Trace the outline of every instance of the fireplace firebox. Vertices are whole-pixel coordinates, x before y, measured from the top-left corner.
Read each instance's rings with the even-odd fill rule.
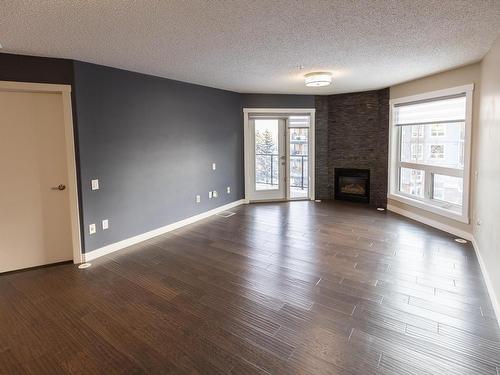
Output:
[[[335,185],[334,185],[335,199],[344,200],[355,201],[369,203],[370,175],[370,171],[365,169],[358,169],[336,168],[334,170]]]

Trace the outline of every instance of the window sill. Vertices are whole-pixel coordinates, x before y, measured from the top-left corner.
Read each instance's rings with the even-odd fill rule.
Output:
[[[439,215],[462,223],[469,224],[469,219],[467,215],[435,205],[422,201],[405,196],[397,194],[388,194],[388,199],[389,199],[401,202],[413,207]]]

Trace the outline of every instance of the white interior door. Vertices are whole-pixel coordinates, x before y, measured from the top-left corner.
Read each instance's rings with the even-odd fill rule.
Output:
[[[286,198],[285,177],[286,158],[285,135],[285,128],[286,120],[279,118],[251,118],[248,123],[249,142],[246,144],[249,149],[248,155],[250,170],[250,188],[247,194],[250,201],[268,200],[280,200]]]
[[[62,95],[55,93],[40,93],[0,91],[0,272],[4,272],[63,261],[72,259],[72,240],[68,188],[68,179]]]

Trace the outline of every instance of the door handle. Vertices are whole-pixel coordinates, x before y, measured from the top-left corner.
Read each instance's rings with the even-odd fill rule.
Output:
[[[57,190],[61,191],[66,189],[66,186],[63,184],[61,184],[56,187],[52,187],[51,190]]]

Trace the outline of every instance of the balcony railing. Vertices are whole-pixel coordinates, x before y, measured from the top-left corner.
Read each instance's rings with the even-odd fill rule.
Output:
[[[256,183],[274,186],[278,186],[279,154],[268,154],[256,153]],[[306,189],[308,188],[308,155],[290,155],[290,186],[295,188]]]
[[[308,155],[290,155],[290,187],[296,187],[302,189],[308,189]]]
[[[276,186],[278,185],[278,172],[279,154],[270,154],[256,153],[256,164],[255,168],[256,178],[256,184],[262,184]]]

